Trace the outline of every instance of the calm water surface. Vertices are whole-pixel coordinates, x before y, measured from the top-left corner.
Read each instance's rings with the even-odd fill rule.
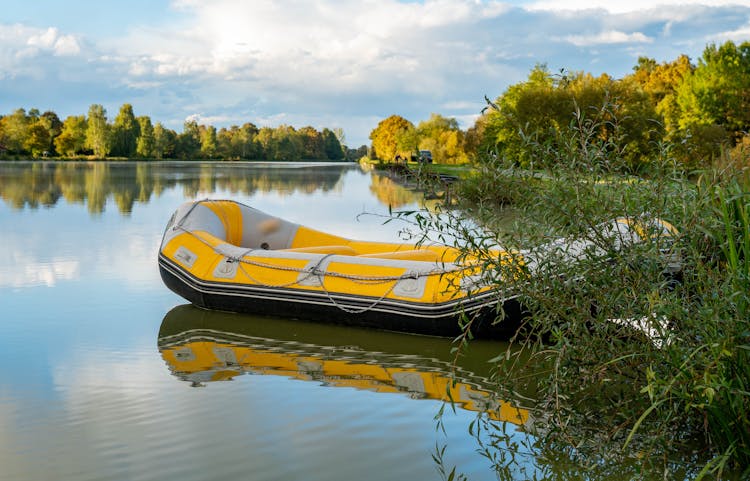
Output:
[[[397,241],[401,227],[365,213],[386,215],[389,208],[418,208],[418,196],[375,174],[364,172],[354,165],[199,163],[50,163],[0,162],[0,479],[6,480],[286,480],[414,480],[441,478],[432,455],[443,445],[446,469],[453,466],[473,480],[497,479],[467,428],[481,410],[507,427],[507,436],[521,436],[516,426],[529,420],[521,405],[492,397],[486,360],[500,352],[500,344],[476,343],[471,354],[456,370],[457,382],[451,389],[457,409],[446,409],[441,430],[434,419],[450,386],[450,344],[447,340],[196,310],[161,284],[156,261],[162,231],[173,210],[186,199],[232,198],[279,216],[340,235],[375,240]],[[538,468],[520,454],[511,470],[524,480]]]

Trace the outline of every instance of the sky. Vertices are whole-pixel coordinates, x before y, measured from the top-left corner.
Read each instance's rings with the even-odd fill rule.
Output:
[[[641,55],[665,62],[685,53],[696,63],[707,44],[750,40],[750,0],[521,0],[499,1],[465,0],[210,0],[130,0],[126,2],[78,0],[0,0],[0,116],[19,108],[55,111],[62,120],[69,115],[86,115],[91,104],[103,104],[111,121],[124,103],[130,103],[136,115],[147,115],[180,133],[186,119],[220,128],[251,122],[260,127],[284,125],[342,128],[350,148],[370,143],[368,136],[381,120],[396,113],[417,124],[434,113],[456,118],[463,129],[470,127],[485,104],[485,96],[495,99],[513,84],[523,81],[536,64],[546,64],[551,71],[583,71],[598,75],[605,72],[617,78],[629,74]]]

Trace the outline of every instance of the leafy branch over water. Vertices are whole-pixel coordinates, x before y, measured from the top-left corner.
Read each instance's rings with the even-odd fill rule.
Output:
[[[593,110],[578,109],[565,139],[547,133],[522,132],[523,148],[536,165],[556,168],[532,172],[519,170],[503,159],[487,154],[480,167],[482,173],[464,183],[463,194],[471,221],[452,212],[416,214],[415,222],[422,228],[423,241],[449,241],[480,259],[486,281],[519,294],[531,314],[505,352],[497,357],[497,381],[504,391],[521,392],[537,400],[535,425],[537,463],[541,463],[549,449],[564,455],[589,478],[608,479],[615,471],[626,479],[660,477],[680,479],[750,475],[750,298],[750,176],[735,164],[719,161],[711,168],[697,173],[677,170],[670,144],[659,144],[648,178],[625,177],[617,144],[617,123]],[[596,247],[573,262],[564,262],[552,251],[537,252],[536,273],[509,285],[507,267],[487,246],[500,245],[512,252],[535,253],[533,246],[542,246],[557,237],[582,239]],[[617,216],[634,220],[659,217],[675,225],[678,235],[666,243],[661,232],[645,223],[644,241],[623,249],[615,249],[599,227]],[[512,229],[498,228],[498,214],[511,207],[516,220]],[[679,280],[668,274],[667,261],[679,253],[682,268]],[[458,344],[470,349],[470,319]],[[602,121],[615,134],[601,138]],[[613,319],[637,319],[640,328]],[[495,462],[500,478],[506,468]]]

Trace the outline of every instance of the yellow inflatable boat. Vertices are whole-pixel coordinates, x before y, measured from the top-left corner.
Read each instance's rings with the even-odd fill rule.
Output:
[[[162,278],[168,287],[197,306],[209,309],[264,314],[432,335],[451,336],[460,333],[459,315],[472,317],[474,333],[484,337],[503,337],[516,330],[522,312],[513,297],[504,298],[495,290],[476,286],[480,269],[469,261],[462,261],[457,250],[449,247],[363,241],[357,241],[329,234],[275,217],[243,204],[227,200],[203,200],[184,204],[174,213],[165,231],[159,255],[159,265]],[[493,324],[500,306],[507,312],[502,323]]]
[[[508,281],[505,286],[487,286],[482,283],[482,269],[488,267],[450,247],[352,240],[323,232],[269,215],[251,207],[230,200],[204,200],[182,204],[173,215],[166,228],[159,253],[159,265],[162,278],[168,287],[197,306],[208,309],[263,314],[442,336],[455,336],[461,333],[461,321],[470,320],[473,334],[480,337],[506,337],[516,332],[525,313],[511,287],[517,280],[532,276],[558,275],[565,263],[575,263],[592,256],[606,256],[645,240],[657,243],[665,257],[665,272],[673,274],[681,269],[679,253],[672,247],[676,229],[664,221],[646,218],[619,218],[596,227],[594,234],[583,239],[558,239],[529,251],[510,254],[500,249],[488,252],[496,265],[503,264]],[[500,310],[505,314],[497,321]]]

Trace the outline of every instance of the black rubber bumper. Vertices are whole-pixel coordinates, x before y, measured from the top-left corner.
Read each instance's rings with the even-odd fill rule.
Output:
[[[523,317],[523,310],[515,299],[503,301],[504,318],[495,324],[499,302],[489,295],[466,301],[462,304],[455,303],[427,306],[423,304],[378,299],[362,296],[323,293],[319,291],[301,292],[297,289],[288,289],[206,282],[195,277],[165,257],[159,256],[159,268],[161,277],[167,287],[196,306],[206,309],[274,316],[311,321],[429,335],[454,337],[461,333],[460,322],[463,308],[465,318],[471,319],[472,333],[478,338],[506,338],[515,333]]]

